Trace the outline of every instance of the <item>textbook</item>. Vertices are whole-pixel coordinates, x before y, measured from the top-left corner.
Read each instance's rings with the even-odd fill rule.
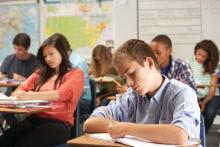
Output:
[[[124,136],[123,138],[113,139],[111,137],[108,133],[97,133],[93,134],[90,134],[91,137],[102,140],[106,141],[115,142],[121,143],[129,146],[137,147],[141,147],[145,146],[150,147],[177,147],[182,145],[170,145],[164,144],[154,143],[151,141],[141,138],[129,135]],[[188,146],[196,144],[198,144],[201,142],[197,139],[193,140],[191,140],[186,143],[185,145]]]
[[[97,82],[112,82],[116,79],[113,77],[108,76],[105,76],[101,77],[95,78],[93,79]]]
[[[10,108],[14,107],[23,108],[37,107],[44,106],[48,104],[49,104],[49,102],[45,100],[18,100],[14,97],[11,96],[9,97],[2,93],[0,93],[0,106],[3,107],[12,107]]]

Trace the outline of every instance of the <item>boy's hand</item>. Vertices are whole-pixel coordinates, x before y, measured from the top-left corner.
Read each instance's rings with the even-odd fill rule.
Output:
[[[25,77],[22,76],[16,73],[13,73],[13,79],[18,81],[22,81],[25,80]]]
[[[127,135],[127,126],[125,125],[129,125],[127,123],[123,122],[121,122],[111,121],[108,126],[107,129],[108,127],[108,132],[113,139],[121,138],[122,137],[126,135]]]

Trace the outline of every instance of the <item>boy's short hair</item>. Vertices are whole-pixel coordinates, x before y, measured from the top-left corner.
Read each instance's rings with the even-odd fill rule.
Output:
[[[17,34],[14,38],[12,43],[15,45],[20,46],[23,46],[27,51],[29,49],[31,40],[29,36],[30,35],[28,35],[25,33],[21,33]]]
[[[154,62],[156,68],[159,69],[159,65],[156,57],[153,52],[153,51],[149,45],[143,41],[138,39],[130,39],[120,46],[115,52],[113,56],[113,65],[119,63],[122,59],[119,57],[126,56],[131,59],[134,60],[142,66],[144,66],[144,62],[146,59],[146,57],[151,57]]]
[[[170,38],[166,35],[162,34],[159,35],[152,39],[152,42],[158,42],[163,44],[166,45],[167,48],[172,48],[172,42]]]

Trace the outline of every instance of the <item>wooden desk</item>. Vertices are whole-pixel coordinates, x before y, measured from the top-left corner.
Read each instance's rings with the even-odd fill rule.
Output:
[[[25,114],[29,114],[41,112],[47,111],[51,109],[50,107],[40,108],[8,108],[0,107],[0,112],[15,113]]]
[[[204,84],[197,84],[196,87],[199,88],[212,87],[214,87],[214,85]],[[217,83],[216,87],[220,87],[219,83],[218,85]]]
[[[90,137],[89,134],[86,134],[82,136],[71,140],[67,141],[67,145],[68,144],[75,147],[94,147],[98,146],[107,147],[128,147],[128,146],[123,144],[110,142],[97,139]],[[199,143],[199,142],[192,145],[179,145],[176,147],[198,147],[199,145]]]
[[[82,136],[71,140],[67,141],[67,145],[68,144],[75,147],[95,147],[99,146],[108,147],[127,147],[127,146],[122,144],[110,142],[97,139],[90,137],[89,134],[86,134]]]
[[[20,85],[20,83],[6,83],[0,82],[0,87],[16,87]]]

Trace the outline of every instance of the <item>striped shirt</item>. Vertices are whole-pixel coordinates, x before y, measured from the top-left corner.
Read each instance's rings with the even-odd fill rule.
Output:
[[[199,63],[198,63],[194,58],[190,60],[190,64],[193,71],[195,81],[197,85],[203,84],[205,85],[210,84],[211,81],[211,77],[212,75],[208,73],[203,74],[204,69],[203,65]],[[204,87],[206,88],[197,88],[197,95],[199,100],[203,98],[207,95],[209,91],[209,87]],[[217,87],[216,91],[216,95],[219,95],[219,91]],[[217,74],[217,69],[215,73],[212,74]]]

